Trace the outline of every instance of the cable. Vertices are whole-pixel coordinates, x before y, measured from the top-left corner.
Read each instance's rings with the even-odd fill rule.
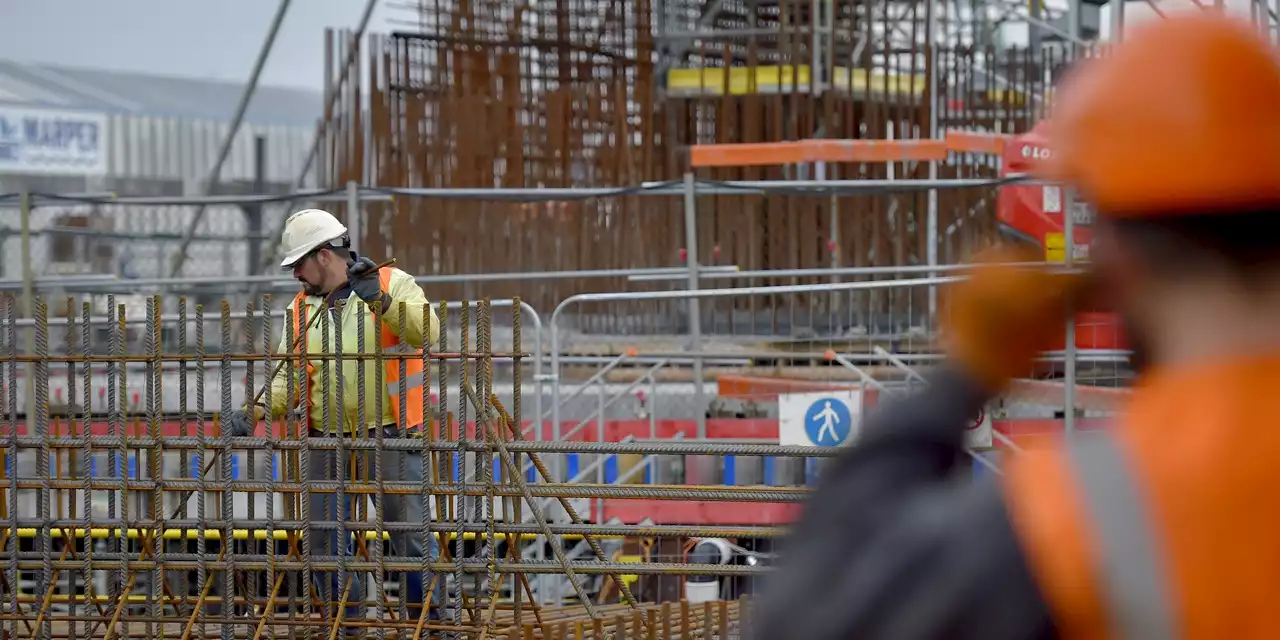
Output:
[[[393,187],[360,187],[358,195],[449,200],[501,200],[524,203],[541,202],[570,202],[644,195],[670,191],[673,196],[683,182],[679,180],[666,180],[625,187],[609,188],[582,187],[580,193],[574,193],[575,189],[547,189],[546,195],[540,195],[538,189],[505,190],[497,189],[424,189]],[[907,180],[893,181],[869,180],[867,186],[859,186],[856,180],[827,185],[812,181],[800,186],[789,186],[784,182],[742,182],[698,179],[694,185],[724,191],[740,191],[744,193],[786,195],[821,195],[825,194],[862,195],[1000,187],[1030,182],[1036,179],[1024,173],[993,179],[956,179],[957,184],[938,184],[927,181]],[[347,189],[304,190],[279,195],[213,196],[192,198],[159,196],[123,196],[116,194],[105,196],[35,192],[31,194],[32,200],[103,205],[168,206],[270,204],[331,197],[347,193]],[[20,193],[2,193],[0,203],[8,203],[21,197]]]

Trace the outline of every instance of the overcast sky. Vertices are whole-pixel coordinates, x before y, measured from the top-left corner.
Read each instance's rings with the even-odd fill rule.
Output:
[[[275,0],[0,0],[0,58],[71,66],[213,78],[244,82],[247,78],[279,2]],[[358,23],[365,0],[293,0],[263,75],[264,84],[321,89],[323,82],[323,32],[326,27],[354,28]],[[370,29],[381,33],[404,28],[390,21],[415,19],[413,10],[389,7],[380,0],[370,23]]]
[[[0,0],[0,58],[94,68],[205,77],[244,82],[248,75],[279,0]],[[293,0],[262,80],[267,84],[321,89],[323,85],[323,32],[326,27],[355,28],[365,0]],[[372,31],[383,32],[406,28],[394,22],[415,19],[415,12],[398,6],[411,5],[410,0],[380,0],[369,25]],[[1125,10],[1130,25],[1156,15],[1143,3],[1128,2]],[[1164,11],[1196,7],[1190,0],[1160,0]],[[1247,15],[1248,0],[1227,0],[1234,11]],[[1105,37],[1109,32],[1109,7],[1102,8],[1102,30]],[[1016,41],[1025,38],[1025,29],[1017,29]],[[1062,6],[1066,0],[1049,0],[1051,5]]]

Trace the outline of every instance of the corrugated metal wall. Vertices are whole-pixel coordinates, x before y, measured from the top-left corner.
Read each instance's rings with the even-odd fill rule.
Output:
[[[142,116],[116,116],[108,118],[108,178],[175,180],[202,180],[207,176],[217,157],[218,150],[229,128],[229,123],[212,121]],[[251,181],[254,176],[254,138],[260,135],[267,138],[266,178],[268,182],[291,183],[302,168],[314,135],[314,129],[309,127],[263,126],[244,124],[238,132],[230,155],[220,174],[223,181]]]
[[[117,274],[123,277],[167,277],[167,262],[194,215],[194,206],[149,207],[77,204],[38,207],[32,214],[31,260],[36,277],[71,274]],[[108,190],[129,195],[177,195],[197,192],[213,165],[229,125],[223,122],[150,116],[112,115],[107,119],[107,175],[99,177],[71,176],[0,176],[0,192],[24,187],[37,192],[97,192]],[[254,138],[266,137],[265,178],[269,192],[282,192],[298,178],[315,133],[310,127],[242,125],[220,176],[224,191],[247,192],[255,176]],[[245,275],[253,271],[248,263],[250,239],[244,212],[237,206],[215,206],[207,208],[182,275],[201,277]],[[20,222],[17,207],[0,208],[0,278],[20,278],[23,258],[18,237]],[[264,207],[265,228],[274,228],[285,213],[279,204]],[[303,186],[316,185],[313,176]],[[72,227],[58,234],[54,229]]]

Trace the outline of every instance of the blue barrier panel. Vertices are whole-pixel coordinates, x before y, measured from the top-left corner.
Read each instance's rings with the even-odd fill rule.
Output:
[[[522,459],[521,464],[528,464],[527,475],[526,482],[532,483],[537,481],[537,468],[527,459]]]
[[[998,467],[1000,462],[999,455],[999,451],[974,452],[975,458],[972,461],[973,471],[973,475],[975,479],[994,474],[994,472],[990,467],[975,457],[979,456],[984,460]]]
[[[193,462],[189,470],[192,478],[198,478],[203,469],[201,465],[201,459],[199,453],[193,455]]]
[[[762,475],[763,484],[767,486],[776,486],[776,458],[771,456],[764,458],[763,465],[763,471]]]
[[[491,478],[495,479],[502,478],[502,466],[499,457],[495,456],[493,459],[493,466]]]
[[[618,464],[616,455],[609,455],[606,459],[604,465],[604,480],[605,484],[613,484],[617,482],[618,478]]]
[[[805,458],[805,486],[812,486],[816,485],[818,478],[820,462],[820,459],[814,458]]]
[[[723,463],[723,485],[736,485],[736,456],[730,455],[724,456]]]
[[[239,455],[235,454],[232,454],[231,461],[231,479],[235,480],[239,478]]]
[[[645,467],[644,470],[644,484],[653,484],[653,465],[656,463],[650,458],[644,462]]]
[[[461,475],[461,461],[459,455],[456,453],[451,454],[453,473],[453,479],[454,483],[459,483]]]
[[[137,478],[137,459],[133,456],[129,456],[127,465],[129,478]],[[119,477],[120,473],[120,460],[117,456],[114,461],[112,477]],[[91,477],[96,477],[98,476],[96,459],[91,459],[90,470]]]
[[[579,454],[569,454],[566,456],[567,460],[566,464],[567,472],[567,476],[564,481],[569,481],[578,475],[579,469]]]
[[[281,459],[280,454],[273,454],[273,467],[272,472],[273,480],[277,482],[281,480]]]

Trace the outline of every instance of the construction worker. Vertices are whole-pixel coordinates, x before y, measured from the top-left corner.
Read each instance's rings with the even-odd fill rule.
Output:
[[[922,396],[886,407],[866,421],[858,443],[827,469],[759,599],[752,631],[758,639],[943,638],[1268,638],[1280,635],[1280,509],[1273,493],[1280,484],[1280,153],[1280,68],[1275,51],[1255,28],[1213,12],[1196,12],[1139,26],[1104,56],[1083,62],[1062,85],[1050,123],[1051,177],[1068,181],[1097,211],[1091,280],[1040,269],[984,268],[950,292],[946,338],[951,358]],[[1057,444],[1012,455],[997,481],[977,479],[956,464],[966,421],[1014,376],[1025,375],[1035,354],[1065,326],[1064,309],[1092,292],[1119,307],[1150,357],[1126,407],[1107,431],[1069,435]]]
[[[422,345],[439,339],[439,322],[420,287],[407,272],[388,267],[377,269],[373,261],[352,251],[347,228],[330,213],[316,208],[298,211],[287,218],[281,240],[287,253],[280,266],[291,271],[303,288],[289,305],[286,315],[294,330],[282,336],[277,352],[305,356],[305,361],[281,369],[273,380],[269,401],[235,414],[228,421],[235,436],[249,435],[258,419],[282,417],[300,408],[311,438],[344,437],[375,438],[379,429],[385,438],[404,437],[420,430],[424,425]],[[358,457],[355,466],[347,459],[345,479],[335,475],[335,451],[311,449],[309,457],[308,481],[375,481],[367,454]],[[417,454],[385,450],[377,467],[381,480],[422,483],[421,461]],[[387,494],[381,516],[385,523],[422,523],[425,497]],[[362,545],[336,546],[340,533],[333,529],[314,528],[310,534],[314,556],[358,555]],[[420,533],[391,530],[392,554],[404,557],[423,557],[423,537]],[[315,492],[308,505],[311,521],[338,522],[335,494]],[[406,579],[407,593],[400,594],[415,619],[420,613],[424,594],[418,575]],[[348,603],[365,601],[363,576],[355,574],[345,597]],[[339,602],[346,588],[332,571],[327,600]],[[379,361],[354,357],[362,351],[400,354]],[[339,371],[335,337],[341,336],[341,353],[348,354]],[[349,496],[344,517],[349,523],[356,515]],[[347,607],[347,617],[359,614],[358,604]],[[290,391],[289,377],[294,375],[293,396]],[[305,334],[305,350],[297,337]],[[376,330],[382,324],[381,343]],[[363,368],[364,390],[359,388]],[[328,319],[315,317],[328,312]]]

